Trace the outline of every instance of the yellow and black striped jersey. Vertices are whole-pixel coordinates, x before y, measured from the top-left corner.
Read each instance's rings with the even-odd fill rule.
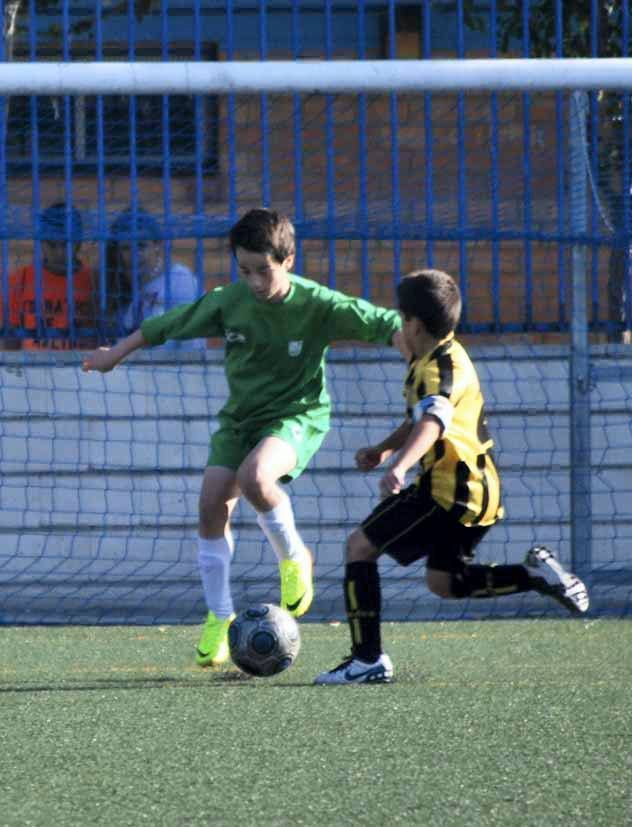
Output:
[[[493,442],[488,433],[484,409],[484,402],[477,373],[467,353],[451,333],[431,353],[411,362],[404,389],[408,419],[418,421],[425,414],[434,414],[443,427],[440,438],[420,461],[421,470],[416,484],[428,486],[429,493],[440,506],[452,513],[463,525],[490,525],[503,516],[500,500],[500,481],[491,453]]]

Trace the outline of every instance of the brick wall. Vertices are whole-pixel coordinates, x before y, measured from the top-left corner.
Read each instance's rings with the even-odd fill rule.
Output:
[[[423,95],[401,95],[397,107],[399,198],[394,200],[392,165],[392,128],[389,96],[366,96],[366,162],[363,166],[359,149],[361,106],[357,96],[336,96],[329,105],[323,95],[307,96],[302,100],[300,146],[295,146],[292,96],[271,96],[268,101],[269,175],[272,205],[294,217],[302,210],[310,236],[326,235],[329,203],[335,203],[334,230],[357,236],[359,230],[387,238],[366,241],[372,299],[385,305],[393,302],[394,244],[388,238],[390,224],[397,219],[406,232],[415,231],[422,239],[401,242],[400,272],[429,263],[429,250],[423,238],[430,224],[437,230],[456,232],[460,228],[488,231],[493,227],[491,151],[492,125],[489,95],[467,95],[460,120],[458,96],[433,94],[431,107],[426,111]],[[532,95],[530,109],[530,191],[531,227],[546,232],[557,231],[557,151],[555,98],[551,95]],[[499,95],[498,100],[498,145],[497,217],[499,230],[521,232],[525,221],[523,106],[521,95]],[[448,270],[467,282],[468,320],[474,323],[494,320],[492,241],[436,241],[432,247],[434,265]],[[237,97],[235,128],[237,214],[263,202],[261,103],[259,96]],[[510,240],[497,243],[500,289],[498,310],[501,323],[527,323],[526,247],[523,241]],[[533,322],[555,321],[559,316],[559,267],[557,244],[537,242],[530,244]],[[219,170],[203,179],[206,217],[224,218],[229,214],[228,101],[220,97]],[[334,243],[336,287],[354,294],[362,293],[362,242],[343,238]],[[329,279],[329,243],[326,238],[312,237],[302,240],[303,274],[325,282]],[[230,269],[224,239],[207,239],[202,244],[207,287],[226,281]],[[195,212],[195,178],[174,176],[171,181],[171,211],[176,216]],[[108,216],[129,205],[131,194],[129,175],[107,175],[105,197]],[[162,215],[164,191],[161,176],[138,179],[140,202]],[[94,212],[98,198],[94,178],[76,176],[73,181],[73,199],[82,210]],[[194,268],[199,244],[193,239],[175,239],[171,255]],[[30,206],[31,190],[24,179],[13,177],[8,188],[11,206]],[[58,178],[41,180],[41,204],[64,198],[64,181]],[[18,240],[10,244],[11,265],[30,256],[30,243]],[[302,196],[296,192],[294,152],[301,153]],[[605,300],[605,257],[603,253],[598,267],[600,301]],[[97,266],[98,245],[88,242],[83,256]],[[333,130],[333,154],[328,163],[326,146],[327,129]],[[367,213],[363,216],[359,206],[362,185],[367,191]],[[432,180],[426,178],[427,150],[432,150]],[[427,187],[432,186],[432,215],[426,215]],[[463,212],[459,210],[459,177],[466,194]],[[425,127],[430,118],[431,136]]]

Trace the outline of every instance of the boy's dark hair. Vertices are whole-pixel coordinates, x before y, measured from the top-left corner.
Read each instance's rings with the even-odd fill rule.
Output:
[[[450,275],[440,270],[432,269],[424,269],[411,272],[402,279],[397,288],[399,308],[407,318],[414,317],[422,321],[430,335],[438,339],[443,339],[456,328],[461,314],[461,297],[459,287]]]
[[[58,202],[51,205],[40,214],[40,236],[42,240],[51,241],[64,241],[69,240],[74,243],[81,243],[83,239],[83,225],[80,213],[76,208],[70,206],[70,221],[68,227],[67,218],[68,209],[65,202]]]
[[[275,211],[263,208],[257,208],[249,211],[231,228],[229,238],[230,248],[233,255],[239,247],[251,252],[269,254],[276,262],[281,263],[287,258],[295,253],[295,232],[293,224],[286,216],[280,214]]]

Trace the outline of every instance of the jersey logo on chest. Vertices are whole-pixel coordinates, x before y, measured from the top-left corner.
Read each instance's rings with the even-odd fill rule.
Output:
[[[245,343],[246,339],[245,335],[239,332],[234,330],[226,329],[225,334],[225,338],[227,342],[232,343]]]
[[[302,350],[303,344],[303,340],[297,341],[290,341],[288,345],[288,353],[291,357],[295,357],[299,356]]]

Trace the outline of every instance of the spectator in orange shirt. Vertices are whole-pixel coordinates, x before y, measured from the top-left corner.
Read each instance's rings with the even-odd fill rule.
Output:
[[[66,203],[58,202],[45,209],[40,217],[41,257],[41,323],[44,328],[62,331],[66,334],[59,337],[47,336],[45,329],[38,336],[37,327],[36,262],[20,268],[9,276],[9,324],[15,328],[20,328],[26,333],[35,334],[34,338],[4,339],[3,346],[7,349],[39,350],[44,349],[64,350],[93,345],[93,341],[81,340],[71,336],[69,328],[67,239],[72,242],[72,262],[70,270],[73,283],[74,321],[76,329],[94,327],[95,309],[93,282],[90,270],[79,258],[83,234],[81,214],[73,206],[68,217]]]

